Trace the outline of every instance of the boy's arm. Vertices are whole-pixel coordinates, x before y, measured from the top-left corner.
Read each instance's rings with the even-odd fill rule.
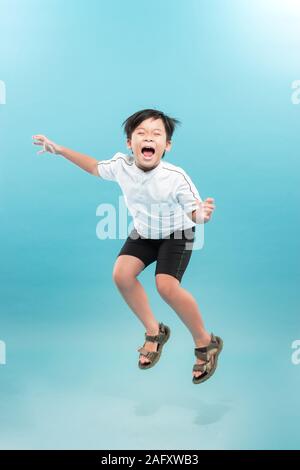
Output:
[[[49,139],[43,135],[34,135],[33,137],[36,141],[32,144],[42,146],[44,148],[36,153],[41,154],[47,152],[62,156],[89,173],[99,177],[98,165],[99,161],[94,158],[84,154],[75,151],[57,144]]]

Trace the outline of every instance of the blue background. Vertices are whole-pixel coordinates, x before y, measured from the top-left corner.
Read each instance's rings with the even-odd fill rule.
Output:
[[[292,342],[299,337],[299,137],[300,105],[292,104],[292,82],[300,78],[300,1],[290,0],[162,0],[100,0],[0,0],[0,79],[6,83],[6,104],[0,106],[0,181],[1,249],[0,292],[1,306],[0,337],[7,345],[7,364],[0,366],[0,448],[5,449],[118,449],[299,449],[299,407],[300,367],[291,363]],[[212,221],[205,227],[205,248],[195,251],[181,284],[197,298],[207,329],[223,337],[224,348],[215,377],[201,385],[192,385],[193,343],[189,331],[155,290],[154,263],[140,275],[157,319],[171,326],[172,335],[158,366],[145,372],[137,368],[138,349],[144,342],[144,328],[123,300],[112,280],[112,267],[124,239],[99,239],[96,234],[98,204],[106,202],[117,207],[121,190],[114,182],[100,181],[63,158],[47,154],[38,156],[30,138],[39,132],[63,145],[101,159],[109,159],[118,151],[127,152],[121,122],[135,111],[152,106],[180,119],[183,124],[174,134],[172,150],[164,159],[182,167],[191,176],[202,198],[214,197],[217,206]]]

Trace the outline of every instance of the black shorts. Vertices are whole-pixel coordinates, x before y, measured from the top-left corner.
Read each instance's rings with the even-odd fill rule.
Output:
[[[195,226],[184,230],[178,230],[170,234],[168,237],[160,239],[150,239],[139,235],[135,228],[132,230],[117,256],[124,255],[132,255],[142,260],[145,265],[144,269],[153,262],[157,260],[155,275],[161,273],[172,275],[180,282],[190,260],[195,236]]]

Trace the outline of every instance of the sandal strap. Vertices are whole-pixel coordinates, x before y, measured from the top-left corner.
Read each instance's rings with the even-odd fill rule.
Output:
[[[157,335],[151,336],[153,335],[147,335],[147,333],[145,333],[145,339],[146,341],[162,343],[166,335],[166,332],[163,323],[160,323],[159,326],[160,333]]]
[[[141,352],[139,353],[152,361],[157,355],[158,353],[154,351],[148,351],[146,348],[142,347],[138,349],[138,352]]]
[[[146,341],[155,342],[161,343],[163,340],[165,336],[165,334],[161,334],[153,336],[152,336],[145,334],[145,337]]]
[[[218,351],[219,347],[218,341],[217,340],[215,336],[211,332],[211,342],[205,347],[196,348],[194,349],[195,355],[198,359],[203,360],[201,361],[209,362],[212,356]]]
[[[195,356],[199,359],[206,362],[208,361],[207,353],[205,352],[201,352],[196,350],[198,349],[195,349]]]
[[[203,373],[205,372],[209,373],[212,368],[213,368],[214,364],[214,360],[201,364],[195,364],[193,367],[193,371],[199,371]]]
[[[206,364],[195,364],[193,367],[193,371],[205,372],[206,370]]]
[[[210,362],[211,358],[217,353],[218,349],[219,348],[214,347],[205,353],[195,350],[195,356],[199,359],[206,362]]]
[[[216,355],[212,354],[209,359],[209,360],[201,364],[196,364],[193,366],[193,370],[196,371],[205,372],[209,373],[212,368],[213,368],[215,360],[215,356]]]

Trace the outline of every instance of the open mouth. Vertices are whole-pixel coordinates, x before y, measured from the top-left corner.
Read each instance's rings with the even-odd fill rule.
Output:
[[[153,147],[149,146],[145,146],[142,148],[142,152],[145,158],[150,158],[154,155],[155,151],[155,149]]]

